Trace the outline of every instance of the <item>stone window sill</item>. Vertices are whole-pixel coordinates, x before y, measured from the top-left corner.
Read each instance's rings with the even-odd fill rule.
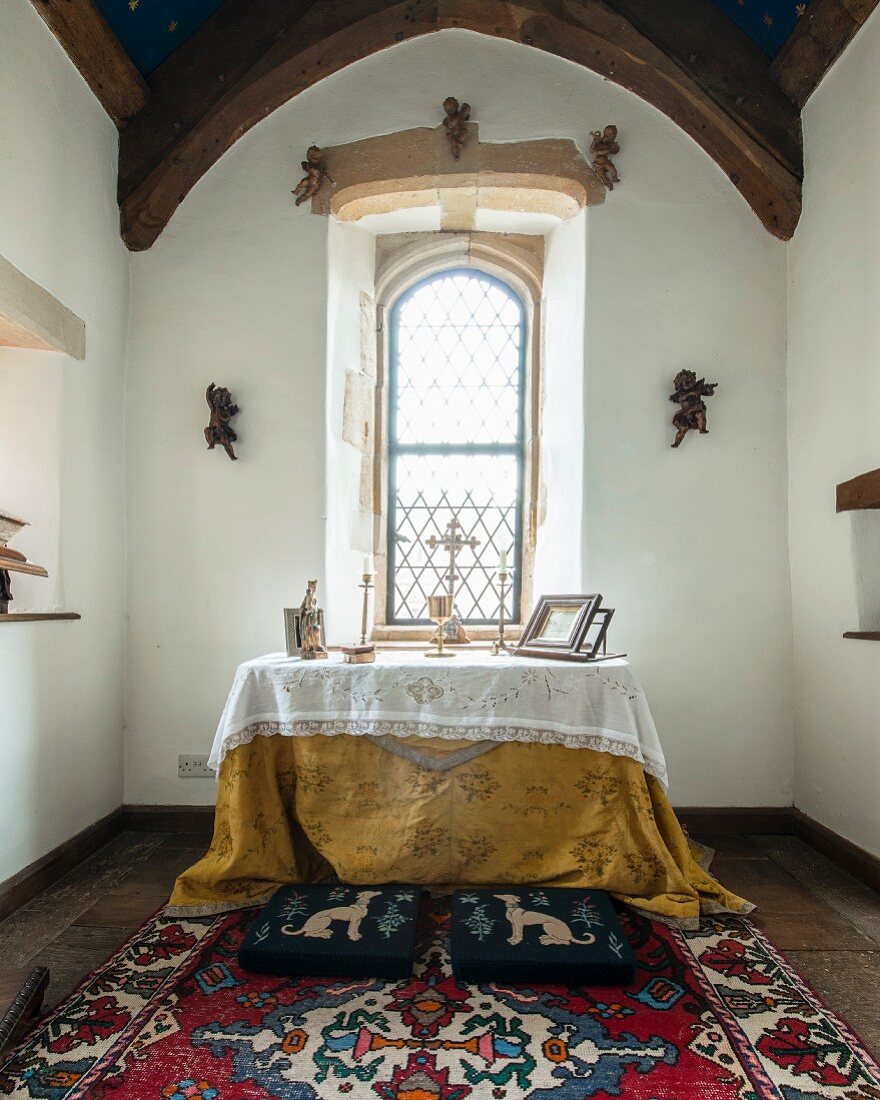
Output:
[[[429,643],[436,628],[432,626],[419,627],[376,624],[372,629],[371,640],[378,643],[412,643],[422,645]],[[498,632],[497,625],[466,626],[467,634],[473,642],[492,642],[497,636]],[[505,624],[505,637],[509,644],[513,644],[521,635],[524,628],[521,624]]]

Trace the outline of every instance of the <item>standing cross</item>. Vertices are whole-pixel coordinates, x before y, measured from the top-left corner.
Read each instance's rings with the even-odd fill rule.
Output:
[[[447,582],[449,596],[455,597],[455,583],[459,578],[455,570],[456,558],[461,549],[468,547],[474,550],[481,540],[474,537],[466,538],[459,538],[458,533],[463,530],[460,525],[457,516],[453,516],[449,522],[444,537],[439,539],[433,535],[425,541],[427,546],[432,550],[439,547],[448,550],[450,557],[449,570],[445,578]]]

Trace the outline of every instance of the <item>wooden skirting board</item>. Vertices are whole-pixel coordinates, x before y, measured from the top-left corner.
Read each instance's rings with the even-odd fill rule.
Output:
[[[773,834],[788,835],[793,832],[791,821],[792,807],[734,807],[730,808],[708,807],[679,807],[674,809],[680,822],[692,836],[729,836],[743,834]]]
[[[686,807],[675,810],[679,819],[692,835],[735,835],[743,833],[793,834],[792,807],[760,808],[700,808]],[[214,806],[148,805],[128,805],[123,808],[125,828],[143,831],[196,832],[210,834],[213,827]]]
[[[880,859],[862,848],[809,817],[797,808],[792,808],[790,812],[794,835],[808,844],[868,886],[880,893]]]
[[[125,805],[123,809],[123,828],[140,831],[206,834],[209,839],[213,831],[214,815],[214,806],[210,805],[195,806],[175,805]]]
[[[116,810],[0,884],[0,920],[4,919],[90,856],[124,829],[143,831],[194,834],[208,844],[213,828],[214,806],[183,806],[127,805]],[[692,836],[726,836],[742,834],[769,834],[797,836],[871,888],[880,891],[880,859],[810,818],[795,807],[682,807],[675,811]]]

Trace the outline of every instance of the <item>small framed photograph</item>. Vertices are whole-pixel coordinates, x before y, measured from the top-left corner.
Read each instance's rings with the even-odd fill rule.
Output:
[[[296,657],[300,656],[302,641],[300,626],[301,608],[284,608],[284,616],[285,638],[286,652],[288,657]],[[319,610],[320,643],[326,649],[324,614],[323,608]]]
[[[576,595],[541,596],[527,624],[515,653],[527,656],[560,657],[571,657],[576,654],[600,607],[602,598],[600,594]]]

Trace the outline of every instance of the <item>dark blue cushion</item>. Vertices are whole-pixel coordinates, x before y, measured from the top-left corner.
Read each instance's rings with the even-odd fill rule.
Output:
[[[506,885],[491,889],[476,889],[456,892],[453,901],[451,946],[453,973],[462,981],[477,983],[499,982],[548,984],[627,985],[634,977],[635,959],[608,894],[601,891],[564,888],[536,888]]]
[[[337,885],[298,885],[279,889],[258,915],[242,941],[238,957],[242,968],[258,973],[287,975],[395,979],[410,976],[413,958],[420,890],[413,886],[368,887]]]

